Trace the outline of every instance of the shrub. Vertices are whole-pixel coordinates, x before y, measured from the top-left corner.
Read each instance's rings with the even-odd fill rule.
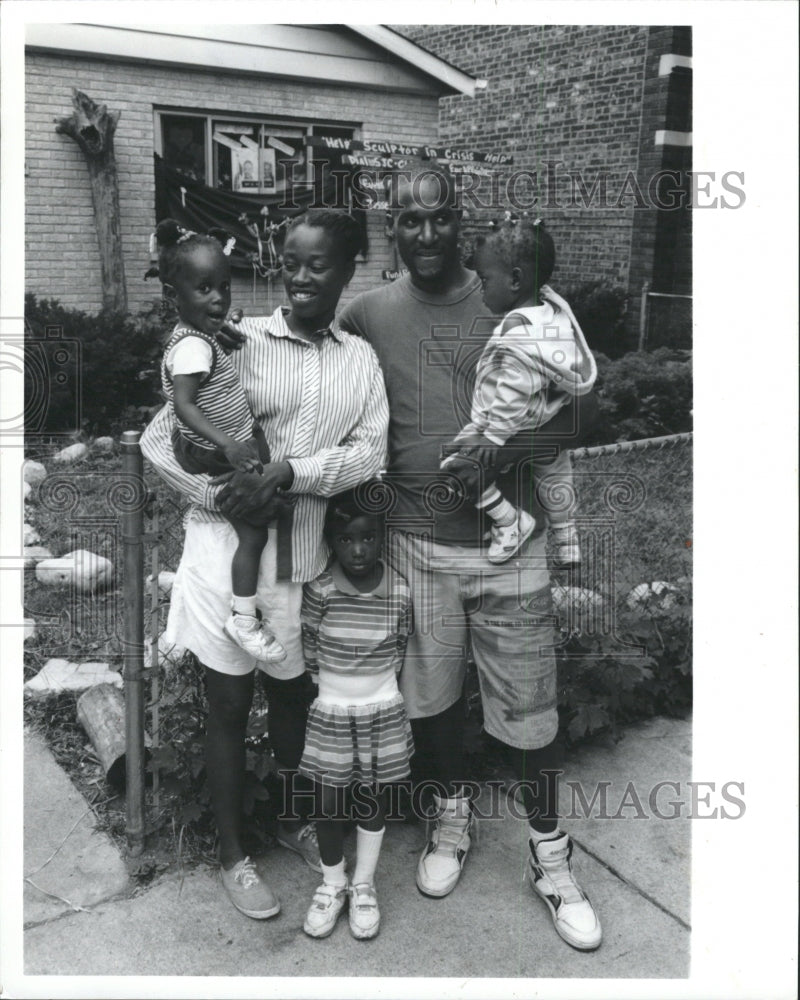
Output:
[[[627,310],[628,297],[623,287],[608,285],[602,280],[555,288],[570,305],[593,352],[603,354],[611,358],[619,357],[633,346],[625,330],[625,318]]]
[[[114,433],[123,427],[141,423],[143,412],[160,402],[159,360],[166,326],[158,306],[135,315],[106,313],[92,314],[64,307],[54,299],[39,299],[30,293],[25,297],[26,341],[26,413],[43,386],[35,384],[37,377],[46,379],[47,406],[35,430],[50,433],[84,431],[94,434]],[[57,328],[63,341],[77,341],[81,348],[80,366],[71,371],[67,365],[59,370],[42,367],[41,346],[48,343],[48,329]],[[75,426],[76,414],[80,414],[80,426]]]
[[[690,356],[664,347],[652,352],[633,352],[615,360],[597,354],[598,376],[596,394],[598,409],[594,424],[583,443],[589,445],[631,440],[692,431],[692,372]]]

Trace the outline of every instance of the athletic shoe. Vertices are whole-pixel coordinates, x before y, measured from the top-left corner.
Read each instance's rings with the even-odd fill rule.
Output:
[[[468,798],[453,798],[441,800],[434,794],[437,811],[429,841],[419,860],[416,875],[416,885],[421,892],[431,897],[443,897],[450,893],[457,883],[471,844],[470,832],[474,822]]]
[[[221,881],[232,903],[237,910],[254,919],[265,919],[280,913],[280,903],[259,876],[255,865],[248,856],[227,871],[220,867]]]
[[[580,950],[594,950],[600,945],[602,938],[602,929],[591,903],[576,882],[572,872],[572,842],[567,834],[561,834],[554,839],[541,841],[536,845],[530,840],[530,881],[533,889],[544,901],[548,907],[557,933],[571,946]]]
[[[285,660],[287,653],[285,649],[268,627],[257,617],[232,613],[224,624],[224,630],[235,643],[251,656],[263,662],[276,663]]]
[[[307,913],[303,927],[304,932],[310,936],[317,938],[323,938],[330,935],[342,910],[347,902],[349,889],[347,884],[340,887],[323,883],[315,892],[312,902]]]
[[[365,883],[351,886],[350,894],[349,917],[350,930],[354,938],[361,940],[374,938],[378,933],[380,925],[380,912],[378,906],[376,893],[374,887]]]
[[[276,839],[278,844],[300,855],[310,868],[321,874],[322,872],[321,862],[316,830],[314,823],[309,823],[295,830],[289,830],[279,824]]]
[[[573,521],[549,527],[548,539],[554,565],[558,567],[563,567],[571,565],[579,565],[581,561],[581,555],[578,531]]]
[[[512,558],[518,551],[534,530],[536,525],[535,517],[518,507],[514,522],[507,526],[493,524],[491,528],[491,544],[489,548],[487,558],[492,564],[500,564]]]

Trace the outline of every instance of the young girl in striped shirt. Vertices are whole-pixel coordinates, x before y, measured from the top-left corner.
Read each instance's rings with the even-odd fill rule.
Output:
[[[226,320],[231,302],[229,253],[234,242],[217,229],[205,236],[182,228],[172,219],[161,221],[154,235],[159,250],[158,271],[166,293],[175,302],[180,319],[165,348],[162,364],[162,387],[175,412],[176,427],[171,440],[176,459],[186,472],[216,476],[236,470],[261,472],[270,457],[264,433],[255,422],[236,370],[215,339]],[[232,611],[224,625],[226,633],[251,656],[263,662],[279,662],[286,658],[286,651],[256,610],[256,591],[260,561],[268,536],[268,529],[230,516],[229,520],[237,534],[238,545],[232,561]]]
[[[381,560],[383,528],[381,516],[369,511],[380,484],[372,483],[331,499],[324,532],[336,558],[330,567],[305,587],[301,616],[304,649],[308,671],[319,680],[318,694],[309,711],[305,747],[299,771],[314,780],[318,837],[324,882],[315,892],[303,929],[311,937],[323,938],[330,934],[349,897],[350,932],[358,939],[372,938],[379,932],[380,916],[373,880],[384,832],[386,784],[407,778],[413,746],[410,726],[397,683],[410,629],[411,599],[408,583]],[[353,798],[352,818],[357,819],[357,858],[352,878],[348,881],[343,853],[346,793],[353,784],[360,786]]]

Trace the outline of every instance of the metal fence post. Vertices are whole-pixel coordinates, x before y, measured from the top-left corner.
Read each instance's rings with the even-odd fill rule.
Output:
[[[648,308],[648,298],[650,291],[650,281],[644,281],[642,288],[642,292],[640,304],[640,316],[639,333],[638,350],[643,352],[646,348],[647,342]]]
[[[125,726],[126,738],[126,831],[130,853],[135,856],[141,854],[144,844],[145,813],[144,750],[144,690],[143,681],[144,659],[144,587],[143,540],[144,514],[142,502],[122,505],[121,514],[123,557],[124,661]],[[123,483],[127,486],[133,483],[141,484],[135,492],[144,491],[142,453],[139,445],[140,431],[127,431],[122,434],[120,443],[123,463]]]

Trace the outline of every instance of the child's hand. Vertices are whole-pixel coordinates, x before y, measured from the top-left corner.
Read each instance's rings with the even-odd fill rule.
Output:
[[[468,456],[481,464],[485,469],[494,467],[497,457],[499,446],[480,434],[474,434],[460,442],[460,450],[461,454]]]
[[[263,469],[259,456],[257,442],[252,438],[243,442],[233,441],[222,450],[227,460],[237,471],[262,473]]]
[[[217,334],[217,341],[226,353],[241,349],[246,339],[244,335],[234,327],[239,323],[243,316],[243,310],[238,308],[231,311],[230,315]]]

